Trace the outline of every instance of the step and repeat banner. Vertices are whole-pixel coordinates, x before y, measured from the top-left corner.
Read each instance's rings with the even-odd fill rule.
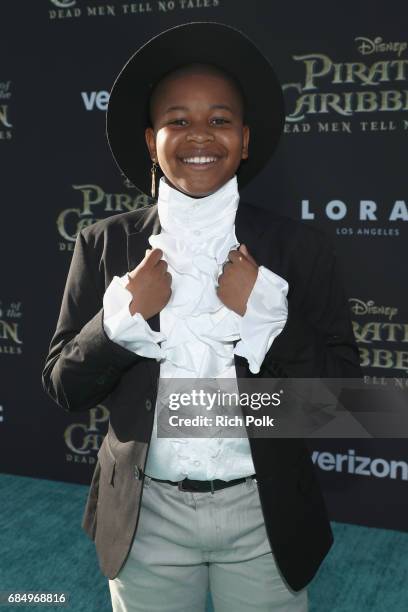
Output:
[[[56,323],[77,232],[100,219],[148,204],[148,198],[124,182],[110,154],[105,135],[105,114],[114,77],[135,49],[158,32],[179,23],[196,20],[218,21],[237,27],[250,36],[274,64],[285,94],[287,113],[285,131],[275,157],[258,178],[242,192],[242,199],[320,228],[332,236],[342,271],[365,380],[380,387],[390,379],[403,389],[408,383],[408,298],[406,276],[408,237],[408,189],[406,165],[408,130],[408,43],[403,10],[394,5],[367,3],[370,9],[347,16],[323,15],[324,3],[314,3],[313,14],[301,13],[265,0],[172,0],[141,2],[81,0],[44,0],[40,2],[1,1],[0,121],[1,205],[0,238],[1,275],[0,296],[0,471],[7,473],[89,484],[96,461],[96,454],[107,429],[109,414],[103,403],[85,413],[68,414],[54,404],[42,391],[41,372]],[[408,517],[404,509],[408,477],[408,446],[406,438],[307,440],[333,520],[408,531]]]

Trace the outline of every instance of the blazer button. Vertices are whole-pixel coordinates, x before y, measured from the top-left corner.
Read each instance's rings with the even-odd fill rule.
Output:
[[[150,399],[148,399],[150,398],[146,399],[145,406],[147,411],[150,411],[152,407],[152,403]]]

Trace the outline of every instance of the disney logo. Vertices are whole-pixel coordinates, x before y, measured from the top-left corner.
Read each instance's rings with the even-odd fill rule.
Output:
[[[370,314],[377,315],[381,314],[387,316],[390,321],[398,312],[398,308],[393,307],[389,306],[377,306],[373,300],[369,300],[368,302],[365,302],[356,298],[350,298],[351,308],[352,313],[356,315],[363,315]]]
[[[360,43],[357,48],[359,52],[363,55],[368,55],[377,52],[397,52],[398,58],[407,49],[408,43],[404,42],[384,42],[382,37],[377,37],[373,40],[363,37],[356,37],[355,41]]]

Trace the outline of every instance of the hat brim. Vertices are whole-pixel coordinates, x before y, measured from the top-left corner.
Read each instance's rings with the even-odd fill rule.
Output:
[[[246,123],[250,126],[249,158],[242,161],[237,173],[240,189],[249,183],[262,169],[273,155],[282,133],[285,119],[284,102],[281,86],[270,63],[250,39],[237,29],[218,22],[190,22],[173,27],[160,33],[149,40],[130,57],[116,78],[111,90],[106,116],[106,134],[112,154],[120,170],[131,183],[145,194],[150,195],[151,171],[152,163],[145,139],[145,130],[148,125],[148,104],[152,87],[157,82],[168,72],[181,66],[193,62],[211,63],[227,70],[238,80],[246,98]]]

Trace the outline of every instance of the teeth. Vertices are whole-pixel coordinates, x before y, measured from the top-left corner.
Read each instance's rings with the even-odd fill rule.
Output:
[[[191,158],[185,158],[184,157],[183,162],[188,163],[201,163],[199,164],[212,162],[217,160],[217,158],[213,157],[193,157]]]

